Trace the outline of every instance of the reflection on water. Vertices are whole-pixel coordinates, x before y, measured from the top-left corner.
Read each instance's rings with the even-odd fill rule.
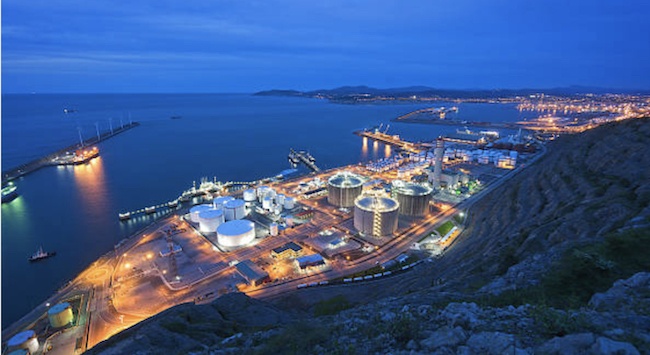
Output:
[[[376,157],[378,153],[378,149],[379,145],[378,141],[373,141],[373,156]]]
[[[368,153],[368,139],[367,137],[363,137],[362,140],[362,151],[361,160],[363,161],[367,159]]]
[[[391,146],[386,144],[385,144],[384,153],[384,157],[386,158],[390,157],[391,153]]]
[[[10,202],[2,204],[2,218],[6,221],[11,221],[12,225],[16,225],[16,230],[24,234],[29,228],[28,222],[30,219],[30,214],[24,201],[23,197],[20,195]]]
[[[97,157],[90,160],[89,163],[70,166],[66,166],[58,169],[58,173],[67,176],[72,175],[74,183],[78,190],[83,205],[92,215],[97,216],[104,214],[109,213],[108,198],[108,193],[106,185],[104,167],[101,157]]]

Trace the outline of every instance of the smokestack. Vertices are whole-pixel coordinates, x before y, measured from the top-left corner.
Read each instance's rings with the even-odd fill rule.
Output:
[[[440,181],[442,170],[443,159],[444,153],[444,139],[440,137],[436,140],[436,144],[434,152],[435,163],[433,175],[433,179],[432,183],[434,189],[440,189]]]

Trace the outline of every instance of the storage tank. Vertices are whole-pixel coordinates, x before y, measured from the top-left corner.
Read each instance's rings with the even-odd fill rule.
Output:
[[[272,206],[272,201],[273,201],[272,197],[268,196],[264,196],[262,200],[262,205],[263,209],[267,210],[271,210]]]
[[[362,195],[355,200],[354,221],[354,227],[362,234],[376,237],[380,237],[392,235],[396,231],[398,222],[398,213],[399,205],[398,201],[388,197],[369,195]]]
[[[221,197],[217,197],[213,200],[213,204],[215,209],[222,209],[224,208],[224,204],[229,201],[234,200],[235,198],[231,196],[219,196]]]
[[[282,211],[283,207],[282,205],[274,205],[274,212],[276,215],[280,215]]]
[[[18,333],[8,340],[7,345],[9,350],[25,349],[34,354],[39,349],[39,345],[38,340],[36,334],[33,330],[28,330]]]
[[[269,227],[270,235],[273,236],[277,236],[279,232],[279,227],[277,223],[273,222],[272,222]]]
[[[285,209],[290,210],[294,208],[295,206],[295,199],[292,197],[287,197],[285,198],[284,207]]]
[[[403,215],[414,216],[422,216],[427,213],[429,204],[433,190],[428,184],[419,184],[397,180],[392,183],[393,198],[394,196],[399,204],[399,213]]]
[[[292,227],[294,224],[294,220],[292,216],[288,216],[285,218],[285,222],[287,226]]]
[[[48,310],[48,316],[50,324],[53,328],[58,328],[67,325],[73,321],[73,314],[71,305],[67,302],[63,302],[56,305],[52,307]]]
[[[199,223],[199,216],[200,212],[201,212],[214,209],[213,205],[204,204],[202,205],[197,205],[190,208],[190,220],[195,223]]]
[[[246,189],[243,194],[243,198],[245,202],[254,202],[256,198],[256,193],[254,189]]]
[[[286,198],[287,197],[283,194],[278,194],[275,199],[277,204],[283,206]]]
[[[267,195],[270,190],[270,188],[271,187],[262,185],[257,187],[257,197],[259,202],[262,202],[262,199]]]
[[[234,199],[229,201],[225,202],[224,206],[225,220],[228,221],[241,219],[245,217],[246,213],[245,204],[244,200],[238,199]]]
[[[348,172],[342,172],[331,177],[328,181],[328,195],[327,199],[330,204],[341,207],[349,207],[354,206],[355,199],[361,194],[363,186],[363,179],[358,175]]]
[[[200,232],[205,233],[215,233],[218,226],[226,221],[224,219],[224,214],[222,210],[218,209],[212,209],[208,210],[199,212],[198,216],[199,224],[199,228]]]
[[[225,247],[236,247],[245,245],[253,241],[255,237],[255,232],[254,223],[250,221],[241,219],[243,220],[238,220],[228,221],[222,224],[217,227],[217,240],[219,244]]]

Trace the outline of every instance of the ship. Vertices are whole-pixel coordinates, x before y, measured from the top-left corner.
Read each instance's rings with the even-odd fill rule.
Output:
[[[118,215],[120,220],[124,221],[130,219],[131,215],[130,211],[125,213],[119,213]]]
[[[56,255],[56,252],[44,252],[41,246],[28,260],[31,262],[39,261],[40,260],[51,257]]]
[[[2,195],[1,202],[3,203],[7,203],[18,197],[17,188],[18,187],[14,186],[11,182],[8,185],[2,188]]]

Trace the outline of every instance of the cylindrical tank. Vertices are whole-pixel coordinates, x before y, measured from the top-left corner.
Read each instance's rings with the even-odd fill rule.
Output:
[[[283,194],[278,194],[275,198],[277,204],[283,206],[281,205],[285,205],[284,204],[286,196]]]
[[[295,199],[292,197],[287,197],[285,198],[284,207],[285,209],[290,210],[294,208],[295,206]]]
[[[259,202],[262,202],[262,199],[266,196],[270,189],[270,187],[262,185],[257,187],[257,197]]]
[[[274,213],[278,215],[281,214],[282,210],[283,210],[283,206],[281,205],[274,205]]]
[[[272,197],[268,196],[264,196],[266,197],[263,197],[262,204],[263,209],[267,210],[271,210],[272,206],[272,201],[273,201]]]
[[[200,232],[205,233],[215,233],[217,228],[220,224],[224,223],[224,214],[222,210],[218,209],[209,209],[211,210],[201,211],[198,216],[199,224],[199,228]]]
[[[39,349],[39,345],[38,340],[36,334],[33,330],[28,330],[18,333],[8,340],[7,344],[8,350],[24,349],[28,350],[30,353],[34,354]]]
[[[232,220],[234,221],[229,221],[222,224],[217,227],[217,240],[219,244],[225,247],[236,247],[245,245],[253,241],[255,237],[255,230],[253,222],[246,220]]]
[[[333,205],[341,207],[349,207],[354,206],[355,199],[361,194],[363,187],[363,179],[359,176],[355,174],[347,172],[342,172],[331,177],[328,181],[328,202]]]
[[[197,205],[190,208],[190,220],[195,223],[199,223],[199,216],[200,212],[201,212],[214,209],[213,205],[204,204],[202,205]]]
[[[272,222],[269,227],[270,235],[273,236],[277,236],[279,231],[279,227],[277,223],[273,222]]]
[[[254,202],[256,198],[256,193],[254,189],[246,189],[243,194],[243,198],[245,202]]]
[[[48,316],[50,324],[53,328],[57,328],[65,326],[73,321],[73,314],[71,305],[67,302],[63,302],[56,305],[52,307],[48,310]]]
[[[285,221],[286,225],[290,227],[294,225],[294,220],[292,216],[287,216],[285,219]]]
[[[391,198],[382,196],[362,195],[355,200],[354,223],[355,228],[364,235],[379,237],[392,235],[396,231],[398,222],[398,215],[399,203],[395,200]]]
[[[403,215],[414,216],[422,216],[427,213],[429,204],[433,190],[429,185],[419,184],[400,181],[398,180],[393,182],[392,187],[393,196],[395,197],[399,204],[399,213]]]
[[[216,197],[213,201],[214,208],[217,209],[223,209],[225,203],[229,201],[234,200],[234,197],[230,196],[219,196],[221,197]]]
[[[228,201],[224,204],[224,208],[225,216],[226,221],[236,220],[244,218],[246,214],[245,204],[244,200],[236,199]]]

